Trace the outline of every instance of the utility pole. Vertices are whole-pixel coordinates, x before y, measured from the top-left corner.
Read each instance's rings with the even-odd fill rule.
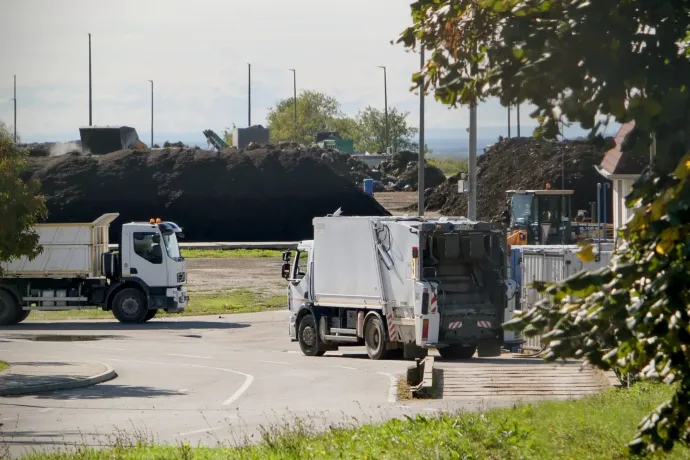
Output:
[[[385,115],[385,140],[386,154],[390,146],[389,131],[388,109],[387,96],[387,70],[386,66],[377,66],[383,70],[384,76],[384,93]]]
[[[17,104],[16,83],[16,75],[14,75],[14,95],[13,99],[14,111],[14,143],[17,144]]]
[[[91,49],[91,33],[88,33],[88,38],[89,38],[88,42],[89,62],[89,116],[89,126],[92,126],[92,72]]]
[[[511,106],[512,105],[508,104],[507,108],[507,112],[508,130],[508,136],[507,136],[510,140],[511,136]]]
[[[294,122],[295,140],[296,142],[298,137],[297,134],[297,101],[296,80],[296,70],[294,69],[288,69],[293,72],[293,86],[294,108]]]
[[[252,126],[251,125],[251,65],[252,64],[248,63],[248,127]]]
[[[520,105],[519,102],[516,106],[516,110],[517,126],[517,137],[519,138],[521,134],[520,133]]]
[[[424,76],[422,75],[420,82],[420,98],[419,131],[419,147],[418,170],[418,212],[419,216],[424,216],[425,208],[425,198],[424,194],[425,188],[424,180],[425,170],[425,109]],[[420,43],[420,70],[423,71],[425,63],[425,58],[424,45]]]
[[[154,144],[154,84],[153,80],[148,80],[151,84],[151,148],[153,148]]]
[[[470,115],[469,138],[469,161],[468,167],[470,187],[469,191],[468,210],[468,218],[471,220],[476,220],[476,208],[477,186],[477,106],[476,101],[470,104]]]

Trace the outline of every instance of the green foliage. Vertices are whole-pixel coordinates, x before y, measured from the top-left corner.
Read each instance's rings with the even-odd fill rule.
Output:
[[[368,106],[356,116],[355,146],[358,151],[367,151],[371,153],[386,152],[386,118],[384,110]],[[410,112],[400,112],[394,107],[390,107],[388,111],[388,133],[390,144],[394,151],[407,150],[415,151],[419,148],[413,137],[419,132],[417,128],[408,125],[407,120]]]
[[[234,130],[237,126],[233,123],[232,129],[228,127],[224,128],[223,137],[222,135],[223,139],[228,146],[232,147],[233,145],[233,140]]]
[[[39,184],[35,181],[24,182],[19,176],[27,165],[28,153],[16,146],[13,142],[13,137],[4,124],[0,123],[0,264],[22,256],[27,256],[34,258],[41,253],[41,249],[38,244],[38,236],[33,229],[33,225],[39,220],[48,216],[43,197],[39,195]]]
[[[302,91],[297,98],[297,121],[295,125],[294,112],[294,98],[280,100],[274,108],[270,109],[267,118],[272,142],[287,141],[294,141],[308,145],[314,142],[315,135],[319,132],[340,130],[342,138],[351,138],[351,133],[347,130],[353,126],[345,118],[336,99],[322,93],[311,91]]]
[[[515,320],[512,327],[528,335],[543,334],[547,359],[582,357],[600,368],[678,383],[675,395],[644,420],[632,447],[637,451],[668,449],[678,440],[690,442],[690,298],[689,255],[690,189],[687,178],[690,143],[690,90],[687,77],[690,73],[690,8],[685,2],[660,1],[520,0],[419,0],[411,4],[413,23],[397,40],[412,49],[421,41],[431,54],[424,69],[426,88],[433,87],[436,99],[452,106],[498,97],[503,105],[529,102],[537,107],[531,116],[539,121],[537,137],[556,138],[560,122],[576,122],[596,136],[602,123],[636,121],[622,146],[625,156],[647,157],[653,132],[658,140],[653,164],[637,182],[627,201],[627,207],[640,206],[620,237],[623,241],[608,268],[578,275],[546,290],[552,297]],[[413,83],[418,87],[420,73],[413,75]]]
[[[99,459],[105,460],[183,458],[208,459],[375,459],[522,459],[526,460],[565,459],[607,460],[628,458],[622,444],[635,430],[635,420],[668,397],[673,389],[664,385],[637,385],[628,391],[608,390],[602,394],[578,400],[550,402],[492,410],[482,413],[445,414],[438,417],[419,415],[374,425],[333,427],[331,422],[324,422],[318,416],[305,420],[298,419],[267,427],[262,427],[261,438],[248,440],[245,446],[236,447],[193,448],[181,443],[174,446],[155,445],[149,439],[123,435],[124,440],[116,439],[111,449],[80,447],[76,452],[67,450],[57,454],[47,454],[38,450],[27,455],[26,460]],[[690,449],[679,447],[664,456],[654,454],[651,458],[688,459]]]
[[[463,159],[459,159],[450,157],[437,157],[433,156],[431,157],[427,157],[426,162],[430,165],[437,167],[447,176],[454,176],[461,172],[468,172],[468,161]]]
[[[324,131],[337,131],[342,138],[353,140],[356,151],[383,152],[386,146],[386,127],[384,110],[368,107],[353,118],[345,115],[336,99],[323,93],[311,91],[303,91],[297,97],[297,126],[294,121],[294,98],[281,100],[269,113],[267,117],[272,142],[287,141],[294,141],[307,145],[313,144],[316,133]],[[399,112],[396,108],[390,107],[388,117],[390,146],[397,150],[416,150],[419,146],[412,140],[419,130],[407,124],[408,112]]]

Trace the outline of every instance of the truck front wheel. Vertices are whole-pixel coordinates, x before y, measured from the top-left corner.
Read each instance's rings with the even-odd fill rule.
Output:
[[[477,350],[477,346],[464,346],[457,344],[453,344],[443,348],[439,348],[438,351],[442,358],[447,359],[457,359],[466,360],[471,359]]]
[[[25,315],[22,319],[23,311],[19,305],[16,300],[11,294],[4,290],[0,290],[0,325],[4,326],[16,324],[27,317]]]
[[[386,357],[386,334],[381,319],[377,316],[372,316],[367,322],[365,326],[364,335],[366,350],[369,357],[373,360],[379,360]]]
[[[158,311],[159,310],[148,310],[148,312],[144,320],[145,322],[150,320],[155,317]]]
[[[298,330],[297,334],[300,347],[304,355],[309,356],[321,356],[325,353],[325,349],[319,337],[314,316],[309,313],[301,318],[298,326]]]
[[[113,300],[112,309],[114,316],[122,323],[140,323],[144,322],[149,311],[147,305],[146,298],[142,292],[133,288],[126,288],[116,294]]]

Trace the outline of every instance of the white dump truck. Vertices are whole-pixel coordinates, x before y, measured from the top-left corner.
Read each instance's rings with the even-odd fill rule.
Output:
[[[336,215],[313,219],[314,239],[300,242],[294,255],[289,250],[283,254],[282,276],[288,280],[288,304],[290,312],[289,335],[292,341],[297,341],[306,356],[319,356],[340,346],[365,346],[370,359],[381,359],[394,350],[401,351],[406,359],[425,356],[430,348],[437,348],[443,358],[469,359],[477,352],[480,357],[499,356],[503,342],[502,324],[507,303],[506,267],[506,233],[500,226],[463,219],[388,217],[345,217]]]
[[[92,308],[111,310],[116,318],[122,323],[141,323],[152,319],[160,308],[168,312],[182,312],[188,301],[186,288],[186,263],[181,255],[177,237],[182,231],[176,224],[158,219],[140,223],[127,223],[122,225],[121,238],[117,251],[109,252],[109,226],[120,214],[105,214],[91,223],[37,224],[35,228],[43,252],[31,261],[26,257],[13,260],[0,266],[0,325],[12,325],[22,321],[33,311],[78,310]]]

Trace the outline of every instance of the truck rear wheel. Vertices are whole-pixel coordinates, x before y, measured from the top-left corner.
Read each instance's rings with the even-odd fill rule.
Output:
[[[309,356],[322,356],[325,352],[325,348],[321,342],[315,320],[313,315],[307,313],[299,322],[297,335],[300,347],[304,355]]]
[[[144,320],[145,322],[150,320],[155,317],[158,311],[158,310],[153,309],[155,310],[148,310],[148,312]]]
[[[16,323],[20,323],[26,319],[29,315],[30,314],[30,310],[22,310],[20,314],[19,314],[17,318]]]
[[[471,359],[477,350],[477,346],[464,346],[457,344],[453,344],[443,348],[439,348],[438,351],[442,358],[447,359],[459,359],[466,360]]]
[[[386,334],[381,319],[377,316],[372,316],[365,325],[364,335],[366,350],[369,357],[373,360],[379,360],[385,358],[387,354],[386,351]]]
[[[112,306],[112,310],[115,317],[122,323],[143,323],[149,311],[147,305],[146,298],[142,292],[133,288],[126,288],[116,294]]]
[[[0,290],[0,325],[4,326],[16,324],[25,318],[21,318],[23,311],[14,297],[8,292],[4,290]]]

